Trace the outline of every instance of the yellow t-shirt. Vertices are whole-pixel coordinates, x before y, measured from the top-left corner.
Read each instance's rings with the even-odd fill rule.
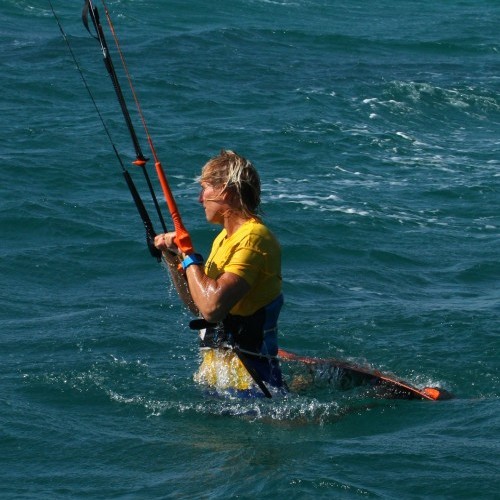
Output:
[[[228,239],[226,229],[222,230],[214,241],[211,252],[206,262],[205,271],[210,278],[216,279],[225,272],[230,272],[243,278],[250,286],[249,292],[231,309],[230,314],[246,316],[250,315],[276,298],[281,292],[281,249],[277,240],[270,230],[258,219],[250,219],[240,226],[234,234]]]

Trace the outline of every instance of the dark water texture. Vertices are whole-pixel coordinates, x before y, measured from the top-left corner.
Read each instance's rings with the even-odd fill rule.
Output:
[[[462,498],[496,498],[499,485],[499,203],[499,45],[500,5],[497,1],[417,2],[268,1],[200,2],[109,1],[109,6],[152,136],[184,218],[199,251],[206,254],[216,229],[207,226],[197,200],[196,176],[204,162],[221,148],[233,148],[254,161],[262,176],[265,219],[282,242],[285,304],[280,323],[280,346],[300,354],[342,358],[393,373],[419,387],[435,384],[455,393],[455,400],[440,402],[375,400],[362,389],[343,392],[321,383],[276,401],[208,397],[191,379],[198,362],[196,339],[187,327],[190,317],[180,304],[165,272],[148,254],[141,225],[112,150],[46,1],[6,0],[0,7],[2,83],[0,153],[1,308],[0,491],[3,498]],[[97,46],[80,23],[81,2],[53,2],[74,52],[127,167],[135,157]],[[141,191],[146,194],[144,182],[132,165],[130,169]]]

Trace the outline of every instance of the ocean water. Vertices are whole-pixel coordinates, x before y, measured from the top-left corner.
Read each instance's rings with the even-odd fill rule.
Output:
[[[253,161],[262,175],[265,219],[282,243],[285,305],[280,322],[280,346],[298,354],[346,359],[392,373],[419,387],[440,386],[454,393],[455,399],[440,402],[382,400],[320,384],[278,400],[244,400],[206,395],[191,379],[199,360],[196,338],[187,325],[191,318],[176,296],[166,271],[148,255],[142,227],[112,150],[47,1],[3,0],[0,6],[2,113],[0,188],[1,286],[0,497],[5,498],[398,498],[498,498],[500,460],[499,423],[500,203],[500,3],[494,0],[420,1],[263,0],[197,1],[109,0],[108,5],[154,142],[197,250],[206,255],[217,228],[207,226],[197,199],[196,177],[205,161],[223,148],[233,148]],[[146,199],[143,180],[130,164],[135,156],[97,45],[80,22],[82,2],[52,1],[116,146]],[[101,3],[97,3],[111,45]]]

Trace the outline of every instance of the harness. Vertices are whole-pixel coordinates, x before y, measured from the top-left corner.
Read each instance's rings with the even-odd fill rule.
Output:
[[[281,388],[286,387],[283,380],[278,360],[277,323],[279,314],[283,304],[283,296],[281,294],[270,303],[249,316],[244,316],[229,314],[224,320],[217,324],[209,323],[203,319],[194,320],[190,322],[190,328],[199,330],[200,346],[202,350],[216,349],[221,350],[231,350],[235,352],[245,368],[267,397],[272,397],[263,381],[274,387]]]
[[[275,357],[278,351],[277,334],[277,320],[283,304],[283,295],[281,294],[268,305],[261,308],[249,316],[228,314],[225,319],[216,324],[207,322],[202,319],[192,320],[189,325],[191,329],[199,330],[200,340],[200,348],[237,348],[249,354],[266,357]]]

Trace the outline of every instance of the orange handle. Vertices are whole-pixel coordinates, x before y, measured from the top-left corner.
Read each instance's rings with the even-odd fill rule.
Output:
[[[189,234],[183,223],[174,198],[162,167],[161,162],[156,161],[155,166],[158,178],[163,191],[164,195],[174,226],[176,233],[176,243],[178,247],[183,253],[188,254],[194,253],[194,248]]]

